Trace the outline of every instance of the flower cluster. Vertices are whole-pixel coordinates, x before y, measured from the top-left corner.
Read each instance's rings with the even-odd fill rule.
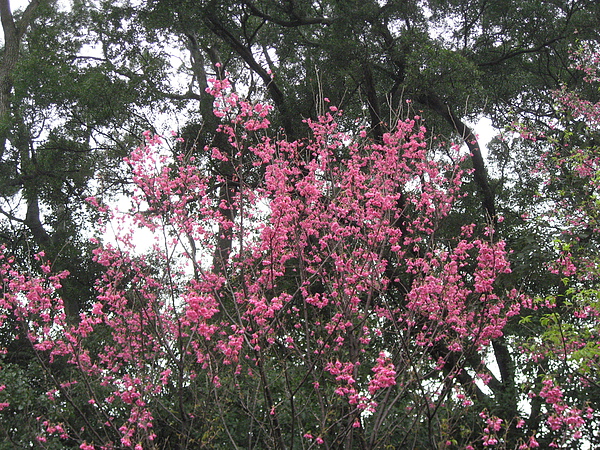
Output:
[[[337,120],[342,113],[333,107],[319,119],[305,121],[312,137],[299,141],[274,140],[265,135],[270,107],[244,101],[229,91],[228,80],[213,80],[209,93],[215,96],[216,115],[223,120],[217,132],[227,137],[224,146],[202,148],[197,156],[173,157],[160,148],[164,138],[146,133],[146,143],[127,157],[135,187],[129,212],[108,214],[117,225],[115,243],[106,242],[95,250],[95,260],[103,269],[95,302],[82,312],[77,324],[66,323],[57,291],[65,274],[55,275],[44,265],[45,278],[27,278],[5,265],[3,275],[9,294],[2,298],[2,311],[14,311],[28,327],[28,337],[39,352],[48,351],[53,360],[64,359],[79,371],[83,384],[62,384],[47,397],[57,402],[83,389],[107,436],[104,448],[153,446],[153,424],[161,402],[176,391],[182,409],[188,402],[185,392],[207,392],[217,400],[235,395],[244,408],[257,408],[251,417],[265,417],[272,426],[294,415],[288,409],[300,391],[320,405],[321,419],[299,426],[302,435],[319,443],[336,438],[329,421],[337,408],[347,410],[348,430],[361,429],[368,415],[385,414],[390,408],[376,404],[399,397],[385,394],[415,380],[397,361],[418,361],[430,370],[458,374],[463,369],[451,361],[466,348],[484,353],[492,340],[501,336],[508,319],[519,311],[517,294],[499,295],[494,288],[497,276],[510,272],[504,242],[493,240],[493,229],[480,233],[488,239],[473,237],[475,225],[464,226],[462,235],[453,240],[437,241],[436,231],[452,210],[465,175],[456,146],[450,159],[431,153],[419,117],[398,121],[378,144],[342,129]],[[153,245],[147,255],[136,252],[135,229],[149,230]],[[419,380],[428,402],[443,401],[433,381]],[[241,387],[246,384],[262,390],[261,401],[250,400]],[[397,332],[399,344],[379,347],[383,334]],[[191,423],[195,413],[178,411],[181,423]],[[213,162],[228,172],[212,174],[208,169]],[[262,176],[259,183],[247,176],[249,167]],[[95,444],[84,441],[81,448],[92,448]]]

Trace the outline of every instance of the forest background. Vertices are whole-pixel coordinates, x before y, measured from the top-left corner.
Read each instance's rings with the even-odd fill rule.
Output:
[[[18,8],[0,0],[0,17],[4,35],[0,64],[0,229],[3,294],[0,305],[0,448],[317,448],[593,448],[600,445],[598,246],[600,4],[595,0],[438,0],[74,1],[70,3],[33,0]],[[501,134],[483,150],[469,124],[485,116]]]

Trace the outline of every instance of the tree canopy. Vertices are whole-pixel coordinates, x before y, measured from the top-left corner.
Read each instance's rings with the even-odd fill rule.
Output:
[[[0,0],[3,45],[0,57],[0,223],[2,296],[0,303],[0,448],[360,448],[585,448],[599,444],[598,161],[600,4],[595,0],[514,1],[276,0],[72,1],[31,0],[20,9]],[[480,146],[472,122],[486,116],[500,133],[485,149]]]

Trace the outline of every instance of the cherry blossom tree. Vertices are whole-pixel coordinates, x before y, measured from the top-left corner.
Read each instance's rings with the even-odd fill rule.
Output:
[[[597,402],[599,347],[598,272],[598,215],[599,211],[598,194],[600,169],[598,155],[598,143],[600,103],[587,99],[596,97],[599,75],[599,53],[589,43],[583,42],[580,48],[572,54],[573,68],[583,73],[584,86],[576,91],[565,87],[554,93],[556,115],[547,125],[547,129],[531,128],[525,138],[542,141],[545,148],[536,169],[543,180],[538,196],[542,206],[529,219],[542,221],[555,230],[553,234],[554,260],[549,262],[548,270],[560,278],[560,285],[551,293],[534,298],[533,314],[523,317],[522,322],[527,326],[541,326],[542,331],[537,339],[529,339],[520,346],[537,367],[537,380],[530,396],[538,396],[532,403],[534,407],[533,422],[546,433],[547,445],[560,448],[578,447],[577,441],[585,434],[590,441],[597,442],[598,429]]]
[[[597,256],[580,231],[597,232],[597,147],[565,147],[560,141],[547,141],[558,153],[546,152],[538,170],[553,175],[570,169],[585,188],[576,201],[564,194],[552,218],[564,227],[556,264],[547,268],[563,275],[567,290],[552,298],[531,298],[502,280],[510,277],[509,250],[495,227],[501,217],[484,224],[455,222],[464,182],[470,175],[461,148],[431,140],[419,115],[398,120],[392,130],[374,142],[363,128],[342,130],[339,110],[333,105],[317,121],[306,120],[308,138],[289,141],[270,130],[269,105],[242,100],[224,79],[213,79],[209,88],[220,123],[215,142],[194,154],[172,155],[168,144],[179,139],[145,133],[145,143],[126,158],[135,188],[129,209],[119,211],[92,197],[88,201],[99,210],[102,232],[96,238],[95,261],[105,269],[96,283],[97,299],[75,322],[66,319],[60,286],[69,273],[55,273],[42,252],[37,255],[37,267],[22,267],[3,251],[1,273],[4,292],[0,302],[2,332],[28,343],[41,366],[40,383],[48,387],[33,443],[42,448],[267,448],[537,448],[544,439],[556,447],[572,446],[595,433],[595,405],[569,393],[569,383],[597,384]],[[515,393],[507,392],[506,372],[496,375],[491,355],[499,361],[507,344],[538,363],[539,371],[514,370],[520,378],[532,374]],[[556,95],[557,104],[596,132],[598,107],[566,91]],[[528,320],[538,321],[547,331],[528,342],[513,341],[506,330]],[[15,410],[16,384],[0,385],[0,407],[5,415]],[[503,394],[530,401],[527,407],[506,406]],[[150,250],[139,252],[139,230],[145,230]],[[228,169],[220,174],[210,170],[209,162]],[[585,65],[589,78],[597,74]]]

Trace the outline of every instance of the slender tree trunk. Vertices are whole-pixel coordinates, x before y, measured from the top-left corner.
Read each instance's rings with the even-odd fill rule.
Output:
[[[25,10],[19,21],[15,22],[11,9],[10,0],[0,0],[0,21],[2,25],[4,38],[4,45],[0,67],[0,160],[6,148],[6,143],[8,139],[8,133],[10,126],[10,113],[12,96],[13,82],[12,77],[20,57],[20,49],[23,37],[29,27],[42,0],[31,0]]]
[[[379,101],[376,90],[372,71],[369,63],[365,62],[363,66],[363,74],[364,78],[363,83],[363,89],[367,98],[368,107],[371,119],[371,130],[374,140],[378,143],[382,143],[383,141],[384,128],[381,116],[381,110]]]

